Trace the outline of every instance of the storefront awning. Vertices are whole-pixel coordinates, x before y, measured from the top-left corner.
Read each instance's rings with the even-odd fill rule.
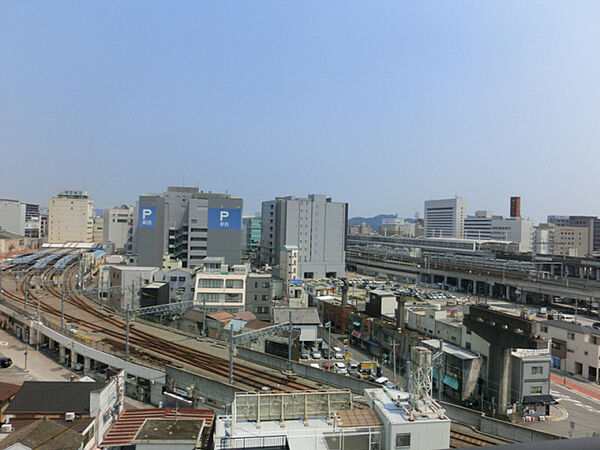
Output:
[[[548,394],[541,394],[537,395],[527,395],[523,396],[522,404],[535,404],[537,403],[542,404],[553,404],[557,403],[553,396]]]
[[[379,344],[371,340],[369,340],[368,343],[369,344],[375,347],[379,347]]]
[[[351,335],[356,338],[359,339],[361,338],[361,333],[359,331],[355,330],[353,331],[352,331]]]
[[[354,320],[353,325],[359,327],[361,326],[361,323],[357,321],[355,321]]]

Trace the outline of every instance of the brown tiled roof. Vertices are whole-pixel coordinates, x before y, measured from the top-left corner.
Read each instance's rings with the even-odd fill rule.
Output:
[[[32,423],[23,428],[10,434],[0,442],[0,449],[4,449],[18,443],[28,447],[43,450],[75,450],[80,448],[84,438],[82,435],[70,429],[69,424],[61,423],[53,420],[41,419]]]
[[[19,391],[20,387],[20,385],[12,384],[10,383],[0,382],[0,402],[4,402],[12,398]]]
[[[146,421],[152,419],[190,419],[203,420],[205,425],[210,429],[213,423],[215,415],[214,411],[210,410],[191,409],[183,408],[158,408],[154,409],[124,410],[120,417],[110,428],[105,435],[100,447],[123,446],[128,446],[134,441],[138,433]]]
[[[262,321],[258,320],[249,320],[244,326],[244,328],[256,330],[264,328],[273,325],[272,323]]]
[[[222,312],[218,312],[207,314],[207,317],[220,322],[224,322],[228,321],[234,317],[231,313],[224,311],[220,311]]]
[[[248,311],[241,311],[243,312],[236,313],[234,316],[235,319],[245,320],[246,321],[254,320],[257,318],[256,317],[252,312]]]

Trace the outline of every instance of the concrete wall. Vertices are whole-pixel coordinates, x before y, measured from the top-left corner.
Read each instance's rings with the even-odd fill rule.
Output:
[[[302,377],[341,388],[350,390],[356,393],[363,394],[364,389],[372,389],[380,386],[376,384],[352,377],[338,374],[334,372],[329,372],[292,361],[292,366],[294,373]],[[241,347],[237,347],[237,357],[256,363],[281,370],[287,370],[288,366],[288,362],[286,359]]]
[[[229,403],[233,402],[236,392],[245,392],[245,390],[240,389],[225,383],[183,370],[168,365],[165,370],[167,389],[171,390],[174,387],[185,390],[193,386],[196,394],[205,397],[218,400],[225,403]]]
[[[519,425],[488,417],[479,412],[442,401],[442,405],[446,410],[447,415],[454,421],[461,422],[475,427],[481,431],[490,434],[499,436],[503,438],[519,442],[541,441],[550,440],[563,439],[561,436],[532,429]]]

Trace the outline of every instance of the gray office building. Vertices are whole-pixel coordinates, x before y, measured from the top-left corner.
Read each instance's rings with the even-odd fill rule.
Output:
[[[279,267],[281,250],[285,245],[298,246],[298,275],[304,279],[343,276],[345,272],[345,249],[348,203],[334,202],[324,195],[312,194],[308,198],[284,197],[278,197],[274,200],[262,202],[261,262]]]
[[[241,223],[243,202],[240,197],[230,195],[199,191],[198,188],[184,187],[168,187],[167,192],[160,194],[144,194],[139,197],[134,216],[134,253],[138,255],[138,265],[161,267],[164,254],[168,253],[172,258],[181,260],[183,267],[192,268],[199,265],[206,256],[220,256],[225,258],[225,263],[229,265],[239,264],[241,259]]]

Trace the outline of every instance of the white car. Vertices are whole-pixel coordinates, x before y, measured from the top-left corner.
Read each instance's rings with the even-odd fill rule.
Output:
[[[322,358],[321,352],[317,349],[312,349],[311,355],[313,359],[317,360]]]
[[[340,362],[335,362],[334,365],[336,372],[340,374],[347,374],[348,372],[348,371],[344,363]]]

